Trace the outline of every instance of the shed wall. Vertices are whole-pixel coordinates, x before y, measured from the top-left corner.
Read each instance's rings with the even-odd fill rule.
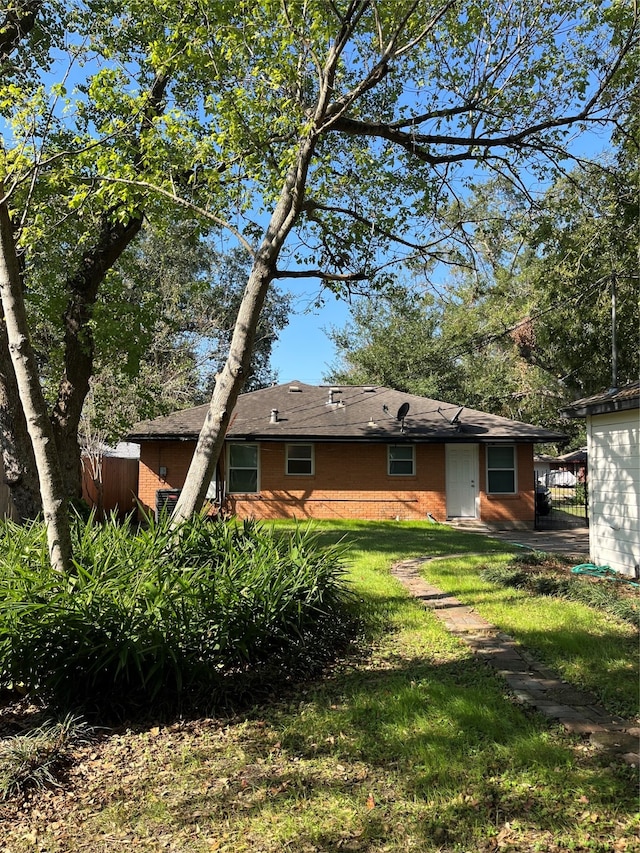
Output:
[[[587,430],[589,469],[590,558],[596,565],[607,565],[617,571],[630,575],[634,574],[634,568],[640,561],[640,414],[637,410],[599,415],[593,415],[587,418]]]

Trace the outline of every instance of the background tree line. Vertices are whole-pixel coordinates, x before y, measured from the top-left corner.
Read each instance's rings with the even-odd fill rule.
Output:
[[[507,182],[497,180],[478,187],[465,206],[474,252],[456,271],[435,281],[433,268],[414,270],[410,278],[379,296],[357,300],[350,323],[330,332],[339,357],[327,380],[338,383],[379,383],[528,422],[543,423],[573,434],[576,441],[585,440],[578,425],[562,419],[558,411],[571,401],[637,379],[640,369],[640,300],[638,242],[640,208],[637,203],[639,145],[636,112],[624,112],[606,159],[577,166],[556,180],[532,208],[524,207]]]

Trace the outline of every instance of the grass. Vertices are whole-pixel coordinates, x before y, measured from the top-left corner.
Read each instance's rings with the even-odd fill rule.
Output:
[[[175,721],[173,725],[116,731],[78,754],[65,788],[0,807],[0,834],[11,853],[76,853],[93,850],[191,853],[353,851],[444,853],[510,851],[638,851],[637,781],[631,768],[601,760],[592,749],[511,702],[500,679],[446,630],[388,574],[392,562],[415,555],[468,555],[428,564],[462,594],[475,596],[483,608],[494,598],[502,599],[496,611],[524,610],[519,600],[509,605],[503,590],[478,583],[477,568],[480,562],[510,560],[508,548],[487,538],[420,524],[326,523],[316,527],[325,543],[347,538],[352,584],[369,616],[360,652],[331,667],[323,678],[284,694],[275,684],[272,699],[240,717]]]
[[[0,743],[0,799],[6,799],[34,788],[42,789],[57,785],[60,769],[69,759],[73,748],[80,743],[86,743],[90,737],[90,730],[82,719],[72,716],[68,716],[59,722],[48,721],[25,733],[4,738]]]
[[[489,561],[481,556],[461,560],[456,558],[436,561],[428,564],[424,572],[433,583],[475,608],[478,613],[532,652],[564,678],[576,686],[593,691],[604,706],[612,713],[631,718],[637,717],[640,704],[638,669],[638,631],[630,624],[609,614],[604,610],[575,601],[544,595],[534,595],[522,589],[506,588],[482,579],[481,574],[485,567],[508,566],[512,561],[512,554],[495,554]]]

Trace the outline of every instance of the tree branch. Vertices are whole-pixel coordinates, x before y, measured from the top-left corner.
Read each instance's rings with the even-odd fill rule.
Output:
[[[426,244],[421,244],[410,241],[381,227],[373,221],[351,209],[338,206],[327,205],[308,199],[304,205],[303,210],[309,214],[308,218],[322,226],[323,224],[321,220],[312,215],[316,211],[341,214],[348,217],[370,228],[372,232],[377,233],[400,245],[404,245],[408,248],[420,251],[427,251],[441,240]]]
[[[194,203],[180,196],[175,192],[145,181],[121,178],[99,177],[100,181],[117,183],[141,188],[169,199],[178,205],[193,212],[207,221],[213,222],[233,234],[239,242],[251,256],[255,255],[254,247],[249,243],[242,233],[227,221]]]
[[[21,39],[25,37],[33,28],[39,11],[43,4],[43,0],[20,0],[12,8],[8,8],[0,25],[0,65],[7,61]]]
[[[288,278],[292,279],[311,278],[318,278],[324,281],[331,282],[357,282],[367,280],[372,276],[366,272],[350,273],[331,273],[318,269],[310,269],[306,270],[276,270],[273,275],[273,279],[283,279]]]

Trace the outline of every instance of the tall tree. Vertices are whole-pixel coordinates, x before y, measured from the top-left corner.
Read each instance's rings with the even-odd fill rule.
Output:
[[[124,254],[117,268],[111,272],[99,297],[94,313],[96,354],[92,384],[92,425],[109,441],[119,440],[136,421],[154,417],[179,408],[203,403],[209,397],[216,375],[223,365],[246,278],[249,261],[245,250],[240,249],[224,254],[214,247],[214,237],[201,238],[189,218],[182,222],[173,215],[170,227],[145,228],[141,239]],[[269,385],[275,378],[270,366],[271,351],[279,333],[289,320],[290,298],[278,288],[274,288],[268,297],[260,321],[247,384],[252,389]],[[50,336],[46,334],[41,343],[51,349]],[[119,404],[115,409],[109,402],[117,397]]]
[[[55,301],[53,279],[64,280],[65,306],[61,311],[65,337],[63,369],[51,415],[53,433],[62,472],[64,495],[72,498],[81,496],[81,468],[77,432],[84,399],[88,391],[93,359],[93,306],[103,278],[142,227],[140,205],[128,199],[77,208],[78,193],[89,177],[90,154],[97,156],[95,133],[87,124],[88,109],[77,111],[75,128],[65,117],[65,78],[90,45],[91,38],[80,39],[85,20],[76,6],[65,9],[56,2],[18,2],[8,10],[0,34],[4,48],[0,82],[0,111],[5,131],[5,149],[3,153],[4,203],[15,227],[16,250],[21,260],[18,270],[21,279],[32,289],[38,277],[48,281],[49,295]],[[152,76],[149,88],[121,134],[129,148],[126,166],[135,171],[142,162],[141,142],[144,132],[162,108],[167,79],[162,73]],[[20,501],[20,490],[29,480],[29,453],[12,453],[12,448],[20,439],[20,416],[3,419],[4,456],[14,499]],[[10,360],[0,337],[0,364],[8,383],[2,396],[11,405]],[[55,73],[53,49],[58,51],[56,62],[63,65],[62,82]],[[13,459],[21,457],[20,474],[12,475]],[[75,159],[75,176],[65,164]],[[73,218],[76,222],[75,235],[69,238]]]
[[[25,520],[35,518],[42,508],[35,460],[24,414],[19,397],[18,386],[10,354],[6,326],[3,313],[0,328],[0,447],[5,479],[10,488],[14,505],[19,517]],[[0,18],[0,84],[24,87],[29,78],[28,67],[13,61],[13,55],[18,45],[32,34],[36,24],[36,18],[42,7],[40,0],[25,0],[15,3],[5,9]],[[40,44],[39,56],[46,55],[47,38],[40,36],[38,40]],[[15,259],[9,255],[4,261],[9,265],[13,265]],[[12,240],[6,244],[7,251],[13,252]],[[2,214],[8,214],[6,207]]]
[[[335,382],[381,382],[507,416],[570,430],[558,410],[576,398],[600,391],[612,383],[612,293],[616,293],[617,378],[621,385],[637,376],[640,353],[640,291],[637,269],[637,236],[640,223],[634,188],[637,183],[635,161],[621,149],[605,163],[583,164],[558,179],[538,201],[534,211],[526,211],[500,181],[480,186],[465,205],[465,219],[473,224],[475,268],[457,270],[436,287],[425,281],[412,283],[412,290],[357,306],[350,324],[331,333],[340,358],[329,379]]]
[[[574,0],[553,3],[443,2],[435,6],[419,0],[390,3],[373,0],[266,0],[223,5],[215,0],[187,0],[177,6],[167,0],[97,0],[87,5],[75,0],[67,13],[75,34],[66,41],[70,58],[85,46],[100,59],[81,66],[85,77],[70,94],[58,79],[47,103],[41,86],[21,100],[14,90],[3,91],[4,113],[11,112],[13,145],[6,167],[13,209],[21,211],[20,245],[33,247],[47,231],[45,210],[63,210],[51,201],[66,199],[66,211],[50,235],[63,234],[75,209],[78,239],[69,241],[77,260],[60,266],[86,277],[85,253],[104,248],[102,216],[118,236],[167,198],[220,227],[252,253],[253,259],[230,348],[176,516],[189,515],[202,502],[236,398],[247,378],[258,319],[272,282],[286,276],[313,276],[340,294],[359,286],[383,285],[391,265],[407,256],[452,260],[444,240],[453,228],[443,213],[464,193],[474,169],[504,170],[517,185],[521,168],[553,168],[566,153],[569,129],[608,121],[615,108],[609,89],[627,70],[627,58],[637,39],[635,11],[625,5],[585,7]],[[82,284],[68,301],[67,324],[71,337],[78,336],[81,368],[93,334],[92,287]],[[73,428],[77,400],[63,380],[55,420],[58,435]],[[78,389],[87,387],[80,369]]]
[[[546,211],[529,237],[529,261],[521,274],[526,284],[532,309],[530,317],[524,317],[517,340],[520,354],[528,363],[539,366],[561,382],[570,401],[637,378],[639,366],[640,291],[637,248],[640,219],[637,201],[637,166],[635,180],[631,170],[592,168],[574,172],[554,186],[545,200]]]
[[[637,20],[632,9],[522,3],[425,4],[419,0],[398,4],[352,0],[341,4],[264,3],[245,8],[242,31],[230,33],[225,44],[236,66],[215,93],[211,81],[212,124],[217,130],[219,162],[235,164],[244,193],[261,177],[262,195],[253,202],[271,211],[262,233],[224,370],[220,374],[175,515],[177,521],[201,507],[246,372],[257,320],[271,281],[281,276],[289,238],[297,234],[291,253],[302,264],[311,246],[317,265],[298,274],[315,274],[336,287],[379,276],[400,250],[437,259],[442,240],[442,208],[463,188],[475,166],[505,171],[521,187],[520,168],[543,160],[550,167],[565,156],[569,128],[607,120],[611,106],[608,90],[637,42]]]
[[[72,552],[66,501],[58,455],[54,444],[52,427],[47,415],[47,408],[39,381],[38,372],[32,347],[23,296],[18,257],[13,234],[13,227],[6,202],[2,201],[0,205],[0,296],[6,324],[7,342],[21,403],[33,449],[38,475],[42,506],[46,525],[49,554],[52,566],[57,570],[66,572],[70,569]],[[0,195],[4,189],[0,182]]]
[[[326,380],[336,384],[378,384],[415,394],[456,402],[457,373],[451,349],[453,342],[441,338],[441,309],[434,294],[410,282],[403,282],[381,294],[362,297],[354,302],[351,319],[344,328],[331,330],[330,335],[338,354],[338,362]]]
[[[371,299],[363,298],[357,302],[350,321],[344,328],[332,330],[330,335],[337,349],[337,360],[326,380],[338,384],[379,384],[523,421],[559,425],[558,398],[550,391],[548,378],[543,370],[525,363],[513,338],[520,326],[514,318],[522,304],[514,288],[507,299],[480,293],[478,276],[467,274],[454,277],[436,289],[428,281],[416,280]]]

